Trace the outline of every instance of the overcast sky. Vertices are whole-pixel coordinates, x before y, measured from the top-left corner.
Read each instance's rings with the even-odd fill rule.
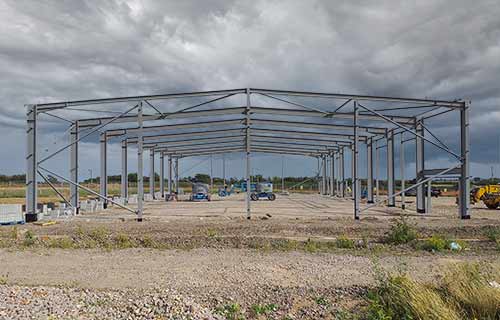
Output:
[[[201,1],[17,1],[0,0],[0,147],[0,173],[20,173],[25,171],[25,104],[41,102],[146,94],[251,87],[433,98],[442,99],[471,99],[472,175],[489,176],[491,165],[500,176],[500,4],[497,0],[401,1],[234,1],[205,0]],[[98,170],[98,145],[89,142],[82,146],[82,175],[88,175],[88,169]],[[287,157],[287,174],[310,175],[314,172],[315,161]],[[280,161],[268,156],[255,159],[258,172],[268,175],[281,175]],[[239,159],[234,155],[228,175],[242,175]],[[438,167],[447,161],[429,153],[430,166]],[[56,159],[51,166],[64,169],[66,158]],[[187,174],[194,172],[187,169],[204,159],[183,162]],[[111,147],[110,159],[119,160],[118,148]],[[54,143],[60,133],[54,131],[55,138],[48,135],[46,142]],[[206,161],[198,166],[200,171],[208,169]],[[448,139],[456,140],[456,135],[448,135]]]

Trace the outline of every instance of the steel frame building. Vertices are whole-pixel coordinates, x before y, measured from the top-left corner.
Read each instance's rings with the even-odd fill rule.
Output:
[[[470,102],[462,100],[451,101],[326,93],[245,88],[240,89],[111,98],[27,105],[27,134],[26,213],[36,220],[38,176],[44,179],[72,208],[79,208],[79,189],[84,189],[98,197],[136,214],[138,221],[142,221],[144,208],[143,151],[150,150],[150,192],[154,198],[155,182],[155,154],[160,156],[160,194],[172,193],[174,184],[178,188],[178,163],[181,158],[243,151],[246,156],[246,212],[249,219],[251,212],[250,191],[251,153],[267,153],[315,157],[320,161],[322,176],[320,187],[321,194],[346,198],[345,151],[352,153],[352,197],[354,201],[354,218],[359,219],[362,211],[384,202],[389,206],[395,206],[395,197],[401,196],[404,210],[404,193],[413,188],[417,190],[416,211],[426,213],[425,183],[430,188],[430,182],[438,177],[454,175],[459,177],[459,218],[469,219],[469,112]],[[122,147],[121,197],[128,200],[128,145],[137,146],[138,201],[136,210],[107,196],[107,146],[110,139],[120,139]],[[100,131],[101,168],[100,192],[95,192],[79,183],[78,145],[81,140]],[[46,157],[38,158],[38,138],[39,117],[43,114],[69,122],[70,142]],[[454,111],[460,113],[460,152],[454,152],[424,125],[425,120]],[[60,110],[78,110],[85,105],[133,104],[116,115],[93,118],[81,118],[70,120],[54,113]],[[425,169],[424,143],[444,151],[456,160],[456,164],[446,169]],[[416,184],[406,187],[404,183],[404,144],[410,142],[415,144]],[[46,168],[43,163],[67,149],[70,151],[70,178],[65,177]],[[209,100],[172,112],[161,112],[154,102],[196,97],[200,98],[209,97]],[[379,151],[382,147],[387,149],[387,198],[374,197],[374,188],[378,194],[379,166]],[[361,208],[360,145],[366,145],[366,184],[368,205]],[[402,188],[398,193],[395,189],[395,136],[401,137],[400,158]],[[48,173],[70,184],[70,198],[65,199],[46,178]],[[240,107],[212,107],[226,98],[243,95],[247,103]],[[252,104],[252,97],[256,95],[282,103],[288,107],[261,107]],[[292,101],[300,97],[318,100],[329,106],[328,110]],[[165,187],[165,159],[168,160],[168,179]],[[388,104],[380,108],[368,104]],[[145,113],[144,108],[150,108],[154,113]],[[107,129],[111,124],[123,127]],[[419,113],[407,115],[415,110]]]

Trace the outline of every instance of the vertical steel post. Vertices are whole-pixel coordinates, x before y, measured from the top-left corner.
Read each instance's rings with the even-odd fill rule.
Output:
[[[165,194],[165,167],[164,154],[162,150],[160,153],[160,164],[159,162],[160,168],[160,182],[159,180],[160,186],[160,197],[163,198],[164,198]]]
[[[319,156],[315,158],[317,158],[317,167],[318,187],[318,194],[321,194],[321,183],[322,183],[320,178],[321,172],[321,161]]]
[[[405,152],[404,137],[404,133],[401,133],[400,154],[400,169],[401,189],[402,193],[401,194],[401,202],[402,202],[401,206],[402,210],[405,210],[405,191],[404,193],[405,187]]]
[[[155,200],[155,152],[154,148],[151,148],[149,151],[150,159],[150,163],[149,168],[150,166],[149,179],[149,193],[153,200],[154,198]]]
[[[107,176],[108,178],[107,171],[107,135],[106,131],[100,134],[100,193],[103,197],[107,198],[108,197],[107,186]],[[106,209],[108,204],[108,200],[104,200],[104,204],[103,205],[104,209]]]
[[[284,174],[284,155],[282,155],[282,165],[281,163],[282,167],[281,180],[281,190],[282,188],[281,192],[284,193],[285,189]]]
[[[417,183],[425,179],[424,174],[425,163],[424,150],[424,140],[418,136],[416,136],[416,179]],[[425,202],[425,196],[424,185],[420,185],[416,187],[416,207],[417,213],[425,213],[426,209]],[[424,134],[423,120],[417,121],[415,130],[418,135],[423,136]]]
[[[367,203],[374,203],[373,192],[373,141],[370,137],[367,141]]]
[[[375,145],[376,153],[375,161],[376,179],[375,187],[376,189],[376,200],[379,201],[380,197],[380,182],[379,184],[380,176],[380,148]]]
[[[27,105],[27,126],[26,130],[27,142],[27,147],[26,162],[27,166],[26,177],[26,221],[36,221],[37,219],[37,172],[38,168],[37,147],[37,105]]]
[[[460,119],[461,153],[461,171],[459,183],[459,214],[461,219],[470,219],[469,211],[470,203],[469,193],[470,191],[470,147],[469,124],[469,115],[470,101],[465,101],[463,107],[460,112]]]
[[[320,194],[325,195],[326,195],[327,191],[327,159],[326,155],[322,155],[322,193]]]
[[[355,163],[355,147],[353,143],[351,146],[351,197],[354,201],[354,180],[355,173],[354,171]]]
[[[72,143],[70,150],[70,178],[73,182],[78,183],[78,167],[79,163],[78,156],[78,145],[79,131],[78,120],[71,126],[70,133],[70,143]],[[79,187],[75,184],[70,184],[70,204],[76,209],[78,214],[79,208]]]
[[[177,156],[175,159],[175,192],[178,196],[179,192],[179,159]]]
[[[211,154],[210,157],[210,188],[212,191],[213,187],[213,154]]]
[[[340,148],[339,159],[339,170],[340,190],[340,197],[344,198],[345,196],[346,183],[345,182],[345,164],[344,147]]]
[[[172,161],[172,157],[170,154],[168,157],[168,184],[167,182],[168,193],[169,197],[166,199],[169,199],[173,189],[172,186],[172,178],[173,174]]]
[[[387,206],[390,207],[395,207],[395,197],[390,197],[395,194],[395,178],[394,174],[395,170],[394,159],[394,134],[393,130],[389,130],[387,134],[387,191],[388,195]]]
[[[125,201],[129,200],[128,199],[128,146],[127,141],[125,138],[122,142],[121,150],[122,150],[121,158],[122,162],[121,173],[121,198]]]
[[[251,150],[250,127],[251,123],[250,122],[251,103],[250,98],[250,90],[248,87],[246,90],[247,105],[246,106],[246,180],[247,178],[246,184],[247,188],[246,197],[246,205],[247,219],[250,219],[251,215],[251,209],[250,205],[251,197],[250,199],[251,191],[251,186],[250,175],[251,171],[250,154]]]
[[[354,216],[355,220],[360,220],[360,183],[358,175],[359,175],[358,165],[359,157],[359,131],[358,127],[359,115],[359,111],[357,101],[354,101],[354,133],[353,156],[353,184],[354,208]]]
[[[222,168],[223,184],[223,189],[226,185],[226,181],[225,170],[226,165],[225,164],[225,154],[222,154]]]
[[[431,195],[432,197],[432,180],[429,180],[427,183],[427,197],[426,202],[427,200],[427,205],[426,212],[429,214],[431,214],[432,202]]]
[[[330,155],[330,196],[334,196],[336,192],[335,183],[335,154],[332,152]]]
[[[336,183],[335,195],[338,196],[340,195],[340,164],[339,153],[336,153],[336,156],[335,156],[338,162],[337,161],[338,165],[336,167],[336,174],[335,185]],[[339,151],[340,153],[340,149],[339,147]]]
[[[138,212],[138,216],[137,221],[141,222],[143,218],[143,210],[144,192],[143,169],[143,102],[140,100],[138,108],[138,116],[137,114],[138,123],[137,148],[137,153],[138,157],[137,162],[138,169],[137,170],[137,196]]]

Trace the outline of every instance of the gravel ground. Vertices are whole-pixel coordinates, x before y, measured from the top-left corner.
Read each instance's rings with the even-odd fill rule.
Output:
[[[2,300],[0,304],[0,319],[163,319],[222,319],[222,317],[214,314],[210,311],[168,289],[150,291],[126,290],[95,290],[75,288],[53,287],[33,287],[11,286],[1,285],[0,290]]]

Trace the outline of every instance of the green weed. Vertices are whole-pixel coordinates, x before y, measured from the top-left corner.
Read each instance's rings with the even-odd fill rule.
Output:
[[[385,242],[391,244],[397,245],[406,244],[413,241],[417,238],[417,233],[414,227],[408,223],[405,217],[401,216],[400,220],[396,220],[393,224],[391,224],[390,229],[386,234]]]
[[[354,240],[350,239],[345,236],[341,236],[336,239],[335,244],[337,248],[347,249],[351,249],[355,248],[355,244]]]

